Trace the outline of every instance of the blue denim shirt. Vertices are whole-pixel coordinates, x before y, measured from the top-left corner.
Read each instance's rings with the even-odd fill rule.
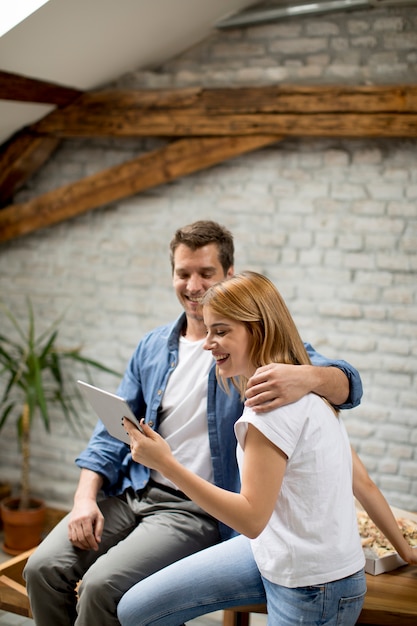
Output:
[[[165,389],[170,375],[177,365],[180,333],[185,324],[185,314],[182,314],[175,322],[152,330],[141,340],[132,356],[116,394],[125,398],[136,416],[144,419],[154,429],[158,430],[158,414]],[[236,459],[236,440],[234,432],[234,424],[243,412],[243,405],[236,390],[231,387],[229,395],[217,384],[214,361],[208,379],[207,414],[208,429],[214,481],[217,486],[235,492],[240,490],[239,474]],[[98,421],[87,448],[76,458],[77,466],[99,473],[104,479],[103,489],[106,494],[119,494],[130,487],[137,491],[145,487],[149,479],[149,469],[138,463],[132,462],[129,446],[110,436],[102,422]],[[359,404],[362,394],[362,386],[359,373],[347,363],[343,361],[331,361],[316,352],[309,343],[305,345],[313,364],[321,366],[337,366],[347,375],[350,385],[350,395],[347,402],[339,408],[351,408]],[[224,540],[236,533],[219,522],[221,536]]]

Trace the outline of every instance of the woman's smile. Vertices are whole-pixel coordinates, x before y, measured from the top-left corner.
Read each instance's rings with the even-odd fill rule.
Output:
[[[249,334],[244,324],[221,316],[213,312],[209,305],[204,305],[203,310],[204,322],[207,329],[207,337],[204,344],[204,348],[211,351],[216,363],[220,375],[228,378],[242,375],[247,376],[248,371],[252,371],[252,365],[249,359]]]
[[[228,354],[222,354],[218,355],[213,353],[213,357],[214,357],[217,363],[218,364],[225,361],[230,355]]]

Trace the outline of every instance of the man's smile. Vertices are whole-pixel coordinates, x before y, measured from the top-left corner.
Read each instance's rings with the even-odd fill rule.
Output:
[[[202,297],[202,296],[197,297],[193,296],[185,295],[185,298],[192,302],[197,303],[201,303]]]

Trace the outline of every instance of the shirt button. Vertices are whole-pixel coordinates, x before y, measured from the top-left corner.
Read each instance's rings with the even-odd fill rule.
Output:
[[[152,428],[154,425],[154,423],[151,419],[148,423],[148,426]]]
[[[160,388],[157,392],[158,396],[162,395],[162,391]]]
[[[171,364],[171,367],[174,368],[176,364],[174,360]]]

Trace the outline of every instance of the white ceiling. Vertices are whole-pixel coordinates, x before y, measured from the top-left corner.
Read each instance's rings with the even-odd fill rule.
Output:
[[[19,74],[83,90],[95,89],[112,81],[127,72],[137,69],[150,69],[177,55],[208,36],[216,22],[243,9],[258,4],[253,0],[50,0],[0,37],[0,70]],[[53,107],[43,105],[1,100],[0,91],[0,144],[23,126],[33,123],[48,113]],[[15,2],[2,1],[0,9],[0,31],[7,28],[12,18],[8,5]]]

